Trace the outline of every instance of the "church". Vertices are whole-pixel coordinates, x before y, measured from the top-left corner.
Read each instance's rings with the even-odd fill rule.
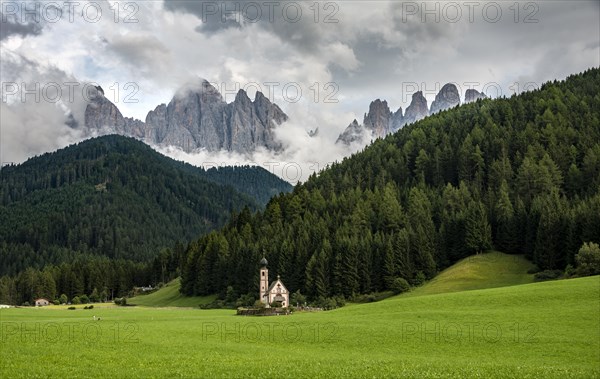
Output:
[[[261,267],[260,272],[259,294],[261,302],[265,304],[268,307],[275,302],[280,302],[282,307],[286,308],[289,304],[289,292],[278,275],[276,280],[269,285],[268,270],[267,268],[268,262],[264,256],[260,262]]]

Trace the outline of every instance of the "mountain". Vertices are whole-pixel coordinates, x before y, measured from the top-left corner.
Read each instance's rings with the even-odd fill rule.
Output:
[[[479,99],[484,99],[486,98],[485,94],[481,93],[478,91],[474,89],[467,89],[465,93],[465,98],[464,102],[467,103],[473,102],[478,100]]]
[[[189,295],[257,293],[257,263],[265,256],[273,276],[280,275],[290,292],[300,291],[311,299],[339,298],[392,290],[401,278],[416,286],[465,257],[493,248],[512,254],[522,254],[540,270],[563,270],[569,265],[576,265],[575,256],[584,242],[600,242],[600,70],[595,68],[562,81],[545,83],[537,90],[510,97],[473,102],[438,113],[406,126],[314,176],[288,194],[273,198],[262,213],[237,215],[225,228],[191,243],[182,259],[182,292]],[[385,109],[382,102],[374,109]]]
[[[347,145],[357,141],[365,140],[366,138],[371,139],[381,138],[400,129],[404,126],[420,120],[432,114],[460,105],[460,97],[457,87],[453,84],[449,83],[444,85],[436,96],[429,109],[426,100],[421,91],[415,92],[412,96],[411,102],[403,116],[402,111],[401,107],[394,113],[390,112],[387,102],[377,99],[370,104],[369,111],[364,118],[363,124],[359,124],[356,120],[347,127],[339,136],[336,143],[343,143]],[[465,103],[472,102],[485,97],[486,96],[475,90],[469,89],[465,95]]]
[[[411,104],[407,107],[405,115],[402,124],[404,125],[413,123],[422,119],[429,115],[429,111],[427,105],[427,101],[420,90],[412,95]]]
[[[369,112],[364,115],[363,123],[359,125],[356,119],[341,133],[336,142],[348,145],[354,142],[385,137],[388,134],[397,131],[405,125],[419,120],[427,116],[429,113],[427,106],[427,102],[420,91],[413,94],[411,104],[407,107],[406,114],[403,116],[401,107],[394,114],[390,110],[387,101],[378,99],[372,102],[369,107]]]
[[[378,99],[370,103],[369,112],[364,115],[363,123],[359,125],[357,120],[354,120],[338,138],[337,143],[342,142],[346,144],[352,143],[356,141],[361,141],[366,135],[372,138],[378,138],[383,137],[388,134],[396,128],[402,126],[402,108],[398,109],[396,113],[391,112],[386,101],[382,101]]]
[[[448,83],[443,86],[440,91],[436,96],[434,100],[431,105],[430,114],[434,114],[447,109],[460,105],[460,96],[457,88],[454,84]]]
[[[0,274],[15,273],[29,266],[37,266],[69,260],[78,255],[95,255],[144,261],[154,257],[162,248],[173,246],[176,241],[184,241],[224,225],[232,211],[239,211],[246,207],[254,210],[260,209],[271,195],[292,190],[290,185],[261,168],[246,167],[204,170],[163,156],[136,139],[113,135],[88,140],[55,152],[33,158],[20,165],[3,167],[0,172]]]
[[[87,131],[104,134],[113,133],[142,139],[147,143],[178,147],[189,153],[197,149],[205,149],[209,151],[225,150],[241,153],[249,153],[259,148],[277,151],[282,148],[274,137],[274,128],[288,120],[288,116],[275,104],[271,103],[260,91],[256,93],[254,101],[250,100],[245,91],[240,89],[233,103],[226,103],[217,89],[205,80],[197,85],[180,90],[167,105],[161,104],[147,114],[145,122],[124,117],[116,106],[105,97],[103,90],[99,87],[92,91],[90,103],[86,107],[84,124]]]

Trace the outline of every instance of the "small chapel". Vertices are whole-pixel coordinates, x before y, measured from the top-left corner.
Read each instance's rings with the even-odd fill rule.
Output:
[[[279,275],[277,276],[277,280],[273,281],[269,286],[268,270],[267,268],[268,262],[264,256],[260,262],[261,267],[259,275],[260,275],[259,291],[260,301],[268,307],[275,302],[281,302],[281,307],[286,308],[289,306],[289,292],[281,280]]]

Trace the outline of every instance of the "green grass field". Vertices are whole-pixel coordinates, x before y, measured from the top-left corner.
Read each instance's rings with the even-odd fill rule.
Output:
[[[197,307],[201,304],[207,304],[214,300],[217,296],[210,296],[198,297],[200,296],[188,297],[184,296],[179,292],[180,286],[180,280],[177,278],[170,282],[162,288],[155,292],[150,294],[137,296],[130,299],[128,299],[128,304],[152,307]]]
[[[533,274],[527,274],[528,269],[533,268],[533,264],[522,256],[506,254],[494,251],[490,251],[483,254],[473,255],[462,260],[445,270],[423,286],[417,288],[402,296],[416,296],[472,290],[510,286],[529,283],[533,283]]]
[[[0,378],[29,377],[104,377],[119,378],[212,377],[397,377],[420,378],[490,377],[539,378],[594,378],[600,376],[600,276],[458,292],[394,297],[377,303],[359,304],[327,312],[297,313],[290,316],[262,317],[240,317],[230,310],[204,310],[185,308],[112,307],[70,311],[59,307],[0,309],[2,338]],[[481,266],[482,262],[474,260],[457,264]],[[441,286],[444,280],[439,281],[427,284]],[[100,316],[102,321],[93,321],[92,316]],[[457,275],[449,275],[447,280],[455,279]],[[495,286],[501,282],[489,280]]]

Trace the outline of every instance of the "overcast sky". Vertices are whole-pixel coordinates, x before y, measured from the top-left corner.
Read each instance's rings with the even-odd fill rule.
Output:
[[[239,88],[246,88],[252,99],[258,87],[292,118],[276,132],[289,149],[279,158],[262,151],[250,158],[221,153],[184,154],[171,148],[167,154],[196,164],[254,161],[263,165],[265,161],[297,162],[303,169],[301,179],[328,162],[342,158],[349,151],[333,146],[338,134],[356,117],[360,123],[372,99],[386,99],[394,112],[400,106],[405,109],[413,92],[422,90],[430,102],[444,83],[456,82],[463,97],[466,88],[474,88],[493,97],[512,94],[553,79],[564,79],[567,75],[600,65],[600,6],[598,1],[466,2],[340,1],[336,2],[266,1],[79,1],[79,5],[62,2],[1,1],[0,46],[2,93],[0,134],[1,162],[21,162],[29,157],[64,146],[81,138],[77,131],[64,125],[67,109],[80,118],[85,105],[79,93],[84,83],[98,82],[124,115],[142,119],[159,103],[168,103],[177,89],[199,76],[217,85],[229,103]],[[30,93],[23,103],[11,83],[33,87],[39,82],[40,102]],[[57,102],[52,94],[55,89],[51,83],[60,83],[63,93]],[[318,127],[319,135],[311,140],[305,132]],[[75,93],[73,100],[64,94],[69,84]],[[295,174],[275,172],[293,181]]]

